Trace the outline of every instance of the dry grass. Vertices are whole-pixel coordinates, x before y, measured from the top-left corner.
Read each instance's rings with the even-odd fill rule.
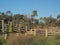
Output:
[[[45,36],[39,36],[41,35],[35,36],[26,36],[23,34],[19,35],[13,34],[12,36],[11,34],[7,40],[7,45],[56,45],[60,44],[60,37],[59,39],[60,36],[50,36],[46,38]]]

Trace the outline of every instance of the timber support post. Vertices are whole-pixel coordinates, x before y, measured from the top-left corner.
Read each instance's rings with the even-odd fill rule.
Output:
[[[2,31],[4,34],[4,20],[2,20]]]
[[[48,30],[49,29],[45,28],[45,37],[48,37]]]
[[[34,36],[36,36],[36,29],[34,27]]]
[[[7,33],[4,32],[4,26],[5,28],[4,24],[4,20],[2,20],[2,32],[4,36],[4,39],[7,39]]]
[[[27,25],[26,27],[26,31],[25,36],[27,35]]]

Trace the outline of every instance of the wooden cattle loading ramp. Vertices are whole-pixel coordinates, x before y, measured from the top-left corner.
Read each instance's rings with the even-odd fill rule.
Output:
[[[1,24],[0,27],[1,27],[0,30],[0,35],[2,35],[6,40],[8,37],[8,36],[13,34],[13,33],[18,36],[21,34],[20,30],[21,26],[21,25],[16,23],[14,26],[12,21],[8,21],[7,24],[3,21],[5,20],[1,20],[0,23]],[[27,29],[28,27],[26,25],[24,30],[26,30],[26,32],[23,33],[25,35],[29,35],[30,34],[35,36],[36,34],[36,30],[34,29],[29,29],[29,31],[27,31]],[[22,29],[22,30],[23,30],[24,29]]]
[[[48,28],[31,28],[31,29],[29,29],[29,32],[27,28],[28,28],[28,26],[25,26],[25,28],[22,27],[22,31],[25,31],[23,32],[24,35],[27,36],[27,35],[33,35],[33,36],[37,36],[37,34],[40,35],[44,34],[45,37],[52,36],[52,35],[60,35],[60,27],[48,27]],[[13,22],[12,21],[8,21],[8,23],[7,24],[4,22],[4,20],[2,20],[0,21],[0,35],[3,35],[6,40],[8,36],[9,35],[11,34],[12,35],[14,33],[15,35],[19,36],[20,34],[22,34],[21,32],[21,25],[20,24],[17,24],[17,23],[13,26]],[[15,33],[14,32],[15,32]]]

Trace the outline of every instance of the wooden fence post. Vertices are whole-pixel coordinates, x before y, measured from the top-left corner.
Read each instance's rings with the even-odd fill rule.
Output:
[[[4,20],[2,20],[2,31],[4,34]]]
[[[36,36],[36,29],[34,27],[34,36]]]
[[[45,36],[46,38],[48,36],[48,32],[46,27],[45,29]]]
[[[26,31],[25,36],[27,35],[27,25],[26,27]]]

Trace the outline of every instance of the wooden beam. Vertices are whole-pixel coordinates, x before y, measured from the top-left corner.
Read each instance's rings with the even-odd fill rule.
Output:
[[[4,34],[4,20],[2,20],[2,31]]]

